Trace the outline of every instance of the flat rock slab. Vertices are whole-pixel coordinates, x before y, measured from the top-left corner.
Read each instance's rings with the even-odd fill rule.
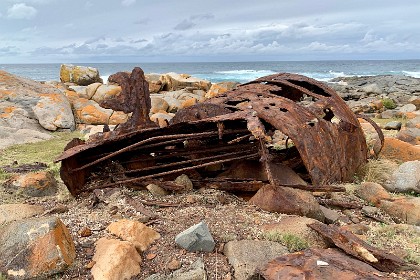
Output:
[[[279,257],[271,261],[260,270],[260,276],[267,280],[291,280],[300,279],[347,280],[356,280],[365,279],[372,280],[389,279],[371,266],[349,256],[336,249],[307,249],[307,250]]]
[[[182,232],[176,236],[175,241],[179,246],[191,252],[201,251],[208,252],[212,252],[215,246],[215,243],[206,223],[203,221],[193,226]]]
[[[275,258],[289,253],[286,247],[276,242],[269,241],[249,240],[242,240],[238,241],[229,241],[224,247],[224,253],[233,267],[235,272],[234,275],[235,279],[254,279],[258,268],[264,266],[271,260]]]
[[[45,211],[44,207],[36,205],[22,204],[18,203],[20,204],[6,204],[0,205],[0,226],[10,222],[20,220],[31,217],[41,214]]]

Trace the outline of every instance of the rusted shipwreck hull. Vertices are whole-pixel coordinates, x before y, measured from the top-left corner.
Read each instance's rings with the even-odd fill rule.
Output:
[[[285,170],[292,170],[313,188],[351,179],[356,169],[367,161],[367,148],[365,138],[357,118],[336,92],[322,83],[300,75],[286,73],[267,76],[239,86],[235,89],[215,98],[179,111],[167,127],[160,128],[151,123],[148,117],[150,106],[148,87],[141,69],[136,67],[131,74],[118,73],[109,78],[122,85],[122,93],[116,99],[107,101],[102,106],[134,113],[131,120],[114,131],[101,133],[87,143],[80,140],[73,140],[57,160],[62,162],[60,174],[65,184],[73,195],[96,188],[119,186],[143,186],[155,180],[169,181],[183,173],[188,174],[196,185],[221,188],[227,190],[255,191],[264,184],[283,185],[301,185],[283,175]],[[270,146],[271,137],[276,129],[288,136],[284,148]],[[176,184],[162,184],[166,188],[176,190]]]

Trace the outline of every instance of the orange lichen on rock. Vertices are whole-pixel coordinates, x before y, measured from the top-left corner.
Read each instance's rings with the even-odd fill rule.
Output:
[[[11,113],[16,110],[16,107],[12,106],[7,107],[3,108],[3,113],[0,114],[0,118],[6,118],[10,117]]]
[[[415,146],[403,141],[393,138],[385,138],[385,143],[383,148],[381,152],[381,157],[405,162],[408,161],[420,160],[420,147]]]
[[[70,266],[73,262],[76,256],[74,243],[72,241],[70,233],[64,224],[59,220],[58,220],[54,229],[53,229],[43,236],[37,239],[32,248],[31,253],[28,259],[28,271],[30,275],[42,275],[46,273],[51,273],[51,271],[60,271],[64,267]]]

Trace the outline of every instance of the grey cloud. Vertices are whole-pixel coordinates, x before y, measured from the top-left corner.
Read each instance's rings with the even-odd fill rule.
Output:
[[[174,28],[174,30],[185,30],[190,29],[196,25],[195,23],[188,19],[184,19],[183,21],[177,24]]]
[[[127,7],[132,5],[136,3],[136,0],[122,0],[121,3],[122,5]]]
[[[31,6],[28,6],[24,3],[17,3],[10,7],[7,12],[8,18],[15,19],[30,19],[35,17],[37,13],[37,9]]]
[[[181,30],[181,31],[190,29],[196,26],[198,21],[201,21],[213,19],[215,16],[212,14],[206,13],[208,14],[198,14],[190,16],[188,19],[185,19],[179,23],[174,27],[174,30]]]

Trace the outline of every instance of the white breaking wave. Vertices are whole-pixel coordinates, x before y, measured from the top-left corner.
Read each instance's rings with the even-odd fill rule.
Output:
[[[243,69],[241,70],[237,70],[219,71],[215,71],[212,75],[214,79],[229,80],[246,81],[249,81],[265,76],[273,74],[277,73],[276,72],[269,70],[257,70]]]
[[[101,75],[100,77],[102,80],[104,84],[108,84],[108,79],[110,75]]]
[[[420,72],[410,71],[401,71],[405,74],[403,75],[410,76],[416,78],[420,78]]]

